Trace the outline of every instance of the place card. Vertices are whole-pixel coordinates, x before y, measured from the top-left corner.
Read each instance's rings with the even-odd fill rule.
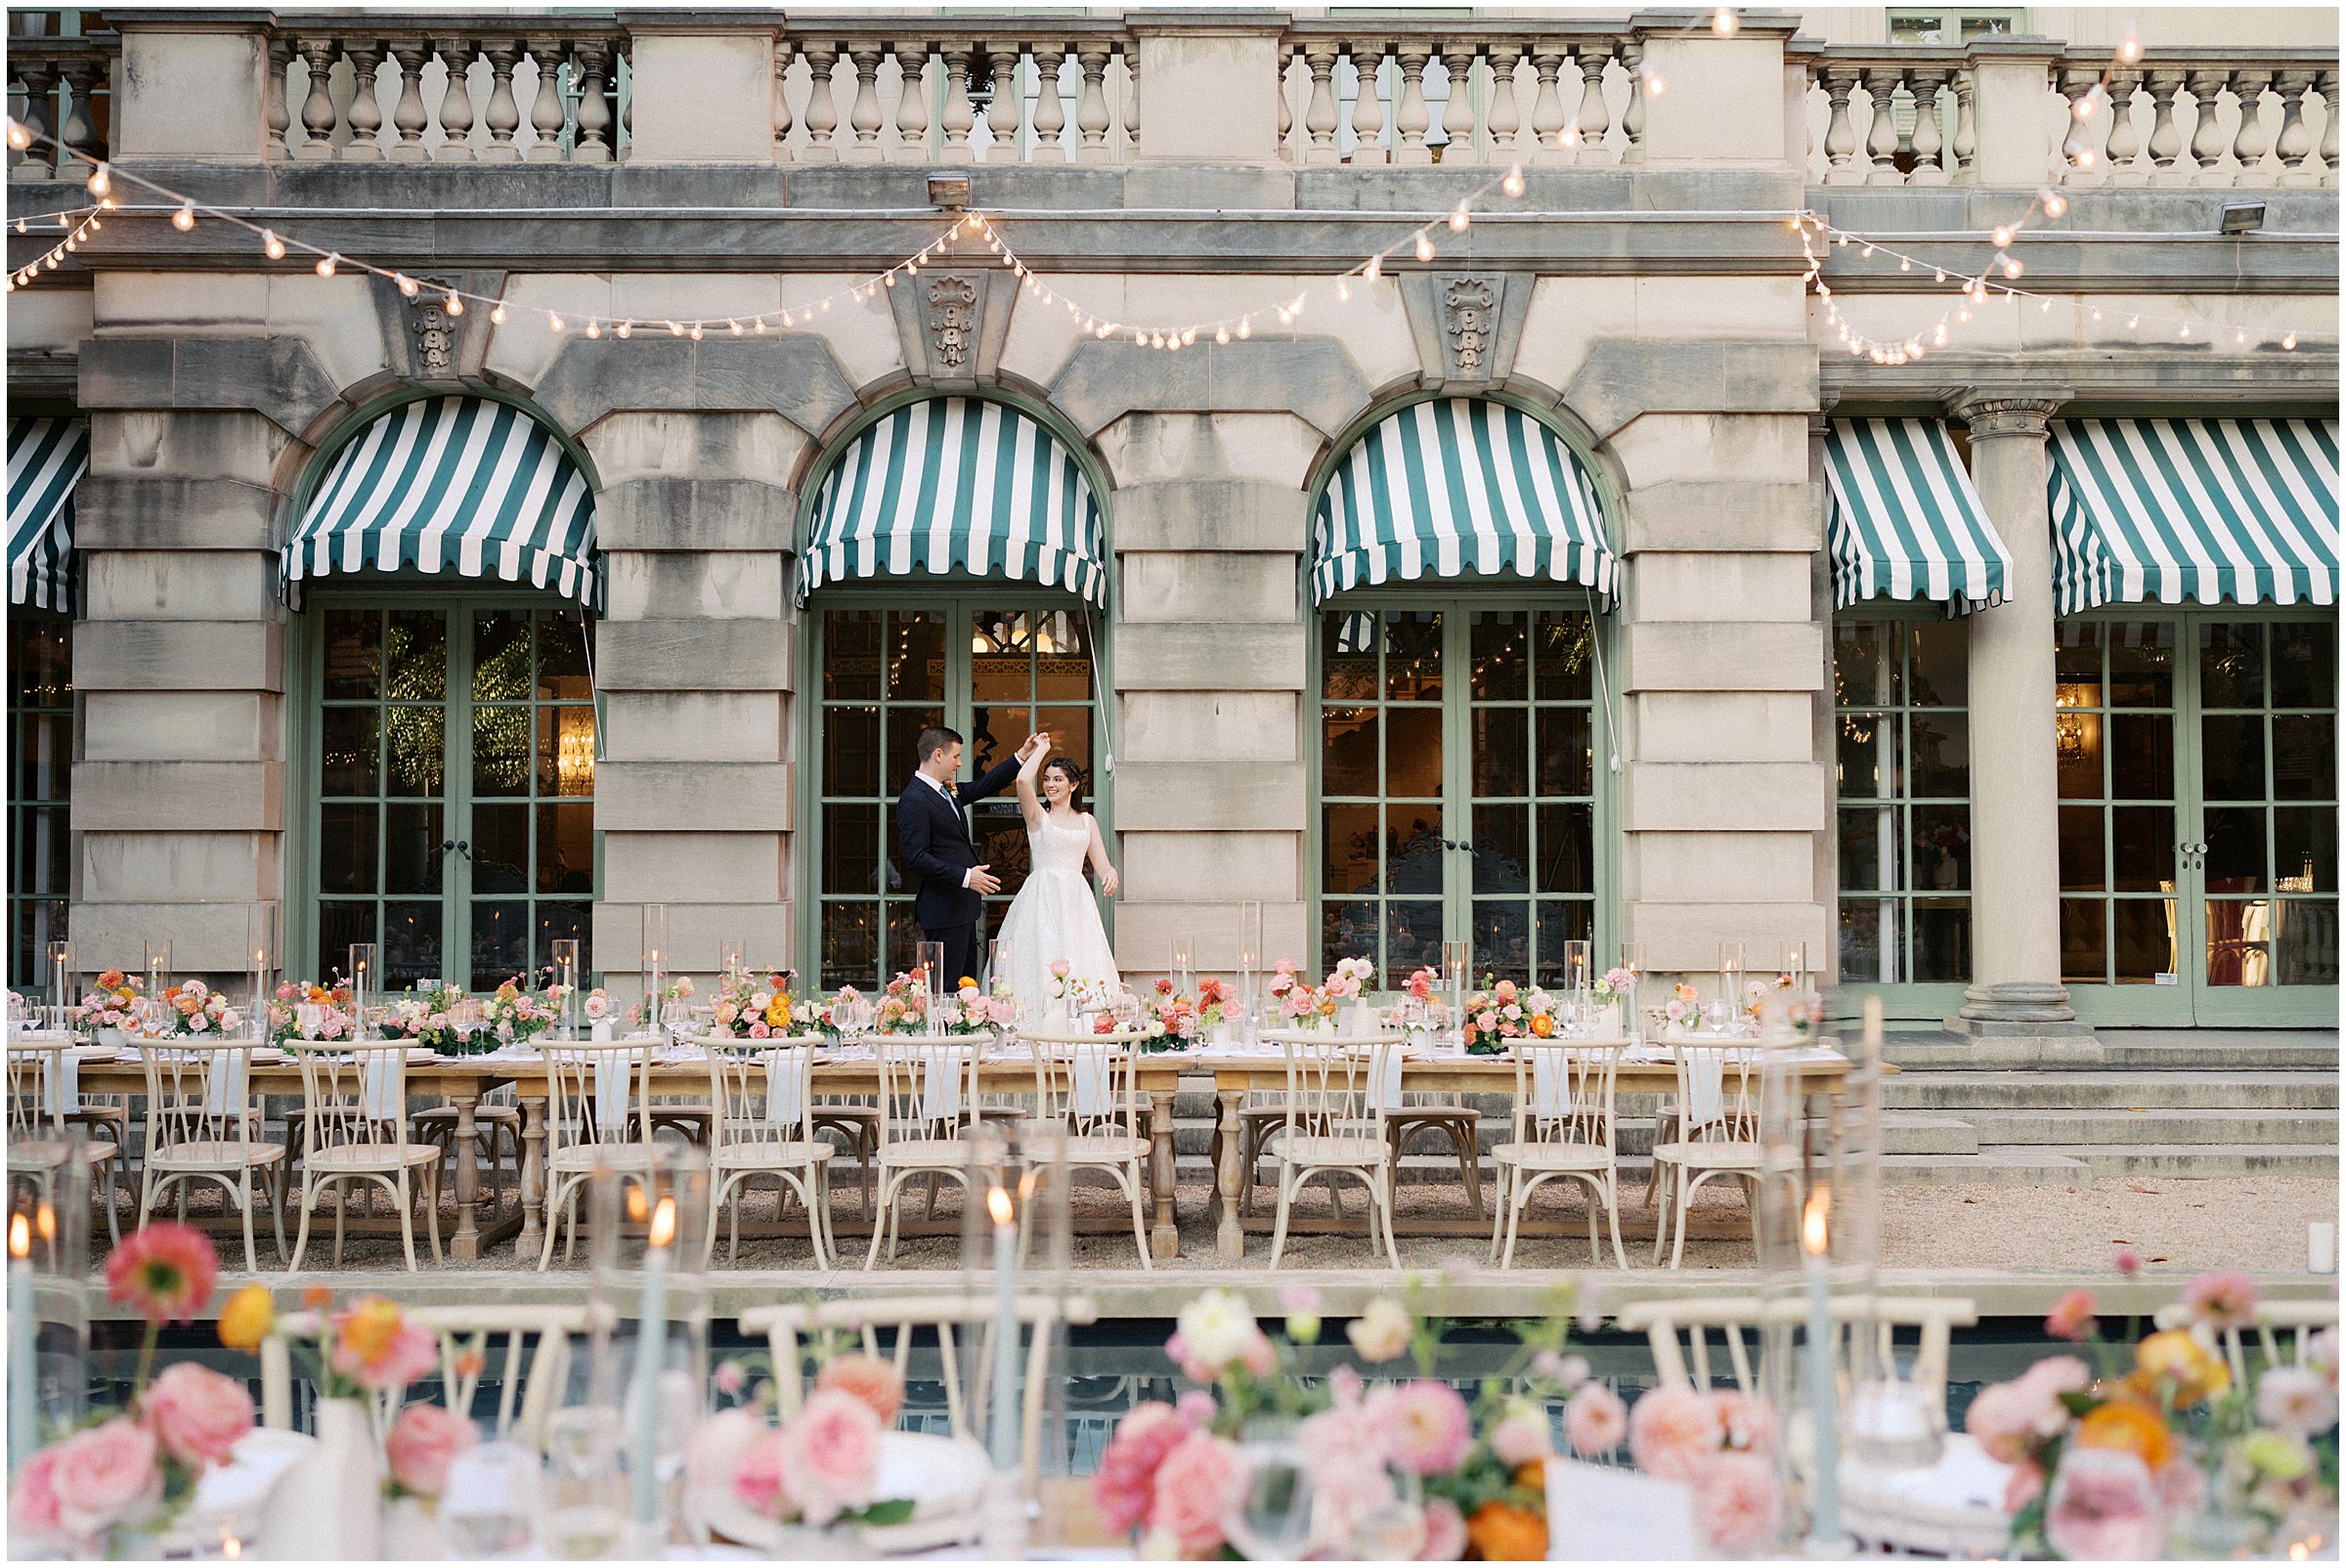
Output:
[[[1682,1483],[1665,1481],[1629,1468],[1598,1465],[1550,1456],[1544,1462],[1547,1517],[1551,1521],[1569,1521],[1569,1532],[1550,1528],[1547,1560],[1685,1560],[1702,1556],[1694,1517],[1691,1488]]]

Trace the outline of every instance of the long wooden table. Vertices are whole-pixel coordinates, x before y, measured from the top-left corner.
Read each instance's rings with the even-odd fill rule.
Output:
[[[541,1061],[462,1058],[408,1066],[410,1095],[445,1097],[456,1111],[451,1176],[458,1215],[449,1253],[460,1260],[478,1259],[486,1247],[513,1236],[517,1263],[535,1268],[543,1234],[546,1074]],[[1221,1155],[1214,1176],[1219,1203],[1216,1260],[1231,1264],[1242,1258],[1248,1225],[1267,1230],[1268,1221],[1242,1219],[1241,1115],[1250,1090],[1285,1088],[1284,1058],[1276,1051],[1205,1050],[1142,1055],[1137,1079],[1151,1100],[1151,1254],[1161,1261],[1179,1255],[1172,1101],[1183,1078],[1212,1077]],[[509,1082],[523,1111],[523,1163],[517,1211],[481,1218],[476,1113],[485,1092]],[[1408,1090],[1511,1095],[1515,1068],[1510,1058],[1445,1054],[1405,1058],[1402,1084]],[[817,1061],[812,1077],[820,1095],[878,1095],[878,1067],[871,1056],[833,1051]],[[1033,1093],[1036,1067],[1029,1054],[989,1053],[978,1066],[979,1094]],[[1803,1097],[1831,1122],[1831,1102],[1840,1096],[1851,1064],[1840,1057],[1793,1063]],[[655,1063],[651,1075],[653,1095],[706,1100],[713,1086],[704,1061]],[[145,1094],[145,1076],[138,1063],[82,1063],[78,1087],[84,1095]],[[1658,1095],[1675,1092],[1675,1068],[1667,1061],[1623,1061],[1615,1078],[1619,1095]],[[254,1094],[300,1097],[300,1069],[289,1063],[252,1066],[249,1083]],[[1407,1234],[1488,1234],[1488,1222],[1396,1217],[1396,1229]],[[1290,1223],[1291,1232],[1322,1228]]]

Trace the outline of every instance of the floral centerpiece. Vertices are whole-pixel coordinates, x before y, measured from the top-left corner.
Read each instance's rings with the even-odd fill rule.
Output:
[[[746,971],[719,979],[713,1006],[711,1032],[735,1038],[763,1039],[825,1026],[828,1009],[816,998],[794,999],[795,971],[779,970],[764,972]]]
[[[1675,984],[1660,1010],[1660,1017],[1666,1027],[1689,1030],[1700,1028],[1702,1021],[1702,1009],[1697,988],[1691,983],[1682,981]]]
[[[109,969],[98,975],[94,988],[86,994],[79,1005],[67,1008],[68,1028],[93,1038],[106,1029],[128,1030],[134,1027],[134,1011],[144,992],[144,980],[119,969]]]
[[[1468,1055],[1504,1055],[1510,1040],[1527,1037],[1546,1039],[1558,1032],[1557,1002],[1544,988],[1518,986],[1514,980],[1486,979],[1486,988],[1467,997],[1460,1032]]]
[[[418,982],[408,994],[392,999],[370,1013],[369,1022],[387,1037],[406,1038],[443,1054],[461,1054],[467,1031],[460,1015],[467,998],[463,988],[445,980]]]
[[[946,1025],[946,1033],[973,1033],[989,1032],[1014,1026],[1018,1019],[1018,1006],[1004,986],[989,994],[981,990],[973,978],[963,977],[955,993],[958,1010]]]
[[[526,975],[505,980],[483,1005],[483,1016],[495,1046],[521,1044],[548,1031],[560,1023],[573,986],[552,982],[550,969],[545,972],[546,982],[541,990],[528,987]],[[476,1049],[484,1048],[476,1035]]]
[[[903,1379],[891,1362],[859,1351],[841,1352],[842,1336],[818,1335],[812,1348],[819,1370],[796,1416],[777,1424],[770,1415],[778,1404],[771,1376],[749,1382],[753,1356],[720,1363],[713,1378],[718,1394],[742,1401],[711,1416],[694,1431],[685,1459],[688,1506],[704,1521],[724,1532],[730,1514],[746,1513],[773,1525],[797,1524],[815,1529],[897,1524],[912,1516],[914,1500],[877,1497],[882,1433],[893,1426],[904,1401]]]
[[[2253,1325],[2257,1288],[2246,1274],[2217,1270],[2192,1281],[2152,1333],[2114,1344],[2101,1335],[2094,1293],[2075,1289],[2054,1305],[2047,1331],[2090,1347],[2098,1366],[2072,1355],[2041,1360],[2019,1378],[1982,1389],[1967,1412],[1966,1428],[1989,1455],[2016,1466],[2007,1499],[2016,1548],[2077,1558],[2153,1558],[2171,1555],[2303,1555],[2335,1535],[2338,1503],[2338,1334],[2334,1326],[2313,1338],[2303,1366],[2234,1367],[2220,1336]],[[2122,1274],[2139,1270],[2139,1260],[2122,1251],[2116,1261]]]
[[[142,1227],[109,1254],[106,1270],[109,1298],[134,1311],[147,1325],[126,1409],[100,1413],[29,1455],[15,1474],[8,1503],[12,1555],[136,1556],[187,1507],[205,1469],[227,1463],[234,1446],[256,1425],[253,1402],[242,1382],[191,1362],[175,1363],[156,1374],[153,1361],[163,1326],[193,1322],[209,1302],[219,1272],[218,1254],[204,1235],[184,1224],[157,1222]]]
[[[1107,1012],[1114,1002],[1114,988],[1101,979],[1073,975],[1068,960],[1062,958],[1050,962],[1049,1000],[1056,1005],[1064,1004],[1064,1009],[1070,1019]]]
[[[352,1032],[351,994],[349,986],[337,979],[331,986],[313,981],[288,981],[277,985],[266,1007],[265,1028],[269,1041],[279,1045],[304,1037],[299,1009],[304,1006],[317,1007],[314,1038],[330,1040],[345,1038]]]
[[[147,1009],[143,1020],[134,1016],[131,1031],[154,1039],[222,1038],[235,1036],[244,1025],[244,1016],[230,1003],[226,993],[211,989],[200,979],[191,979],[178,985],[165,987],[160,996],[163,1007]]]
[[[1194,996],[1176,991],[1171,980],[1159,980],[1145,1006],[1148,1022],[1155,1032],[1141,1044],[1144,1052],[1178,1051],[1238,1020],[1244,1009],[1228,983],[1212,977],[1200,978]]]
[[[925,975],[917,970],[909,973],[900,972],[886,984],[878,1005],[875,1027],[883,1034],[927,1033],[929,997]]]
[[[1335,1018],[1340,998],[1330,994],[1325,985],[1315,986],[1304,980],[1296,961],[1283,958],[1276,962],[1268,989],[1279,1018],[1289,1026],[1316,1027]]]
[[[672,975],[660,987],[658,1019],[647,1006],[647,999],[640,999],[628,1009],[627,1018],[630,1025],[638,1029],[657,1026],[658,1023],[666,1018],[672,1004],[689,1004],[689,1000],[695,993],[694,981],[689,975]]]

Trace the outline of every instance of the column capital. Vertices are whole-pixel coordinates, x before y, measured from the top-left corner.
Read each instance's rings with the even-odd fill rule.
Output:
[[[2032,396],[2018,396],[1973,391],[1948,399],[1945,406],[1951,415],[1964,419],[1970,426],[1973,437],[2019,436],[2044,437],[2049,420],[2071,395],[2065,392]]]

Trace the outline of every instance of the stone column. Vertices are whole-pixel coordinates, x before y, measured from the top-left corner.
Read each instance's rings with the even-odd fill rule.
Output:
[[[1975,976],[1953,1028],[1977,1035],[2091,1034],[2075,1018],[2061,979],[2059,933],[2059,845],[2055,728],[2055,617],[2046,452],[2047,423],[2060,399],[1985,396],[1959,401],[1950,411],[1970,423],[1974,484],[2015,562],[2008,601],[1970,616],[1970,706],[1974,716],[1993,716],[1994,745],[1981,745],[1988,728],[1975,720],[1972,754],[1972,869]]]

